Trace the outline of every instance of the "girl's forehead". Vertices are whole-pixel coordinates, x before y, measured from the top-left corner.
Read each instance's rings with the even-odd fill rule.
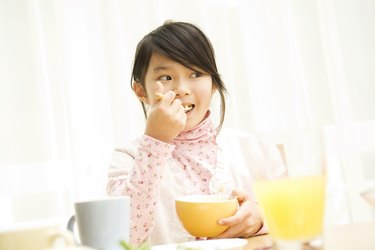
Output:
[[[148,70],[148,73],[157,73],[164,70],[174,69],[178,68],[189,69],[189,70],[193,69],[203,71],[202,69],[193,65],[191,67],[187,67],[184,65],[165,56],[155,53],[153,53],[150,59]]]
[[[178,62],[174,61],[171,59],[165,56],[155,53],[153,53],[150,59],[150,63],[148,64],[155,66],[169,64],[179,64]]]
[[[153,54],[150,60],[148,70],[147,70],[149,74],[156,74],[162,71],[170,70],[175,69],[186,68],[185,66],[175,61],[174,61],[167,57],[161,55],[155,54]]]

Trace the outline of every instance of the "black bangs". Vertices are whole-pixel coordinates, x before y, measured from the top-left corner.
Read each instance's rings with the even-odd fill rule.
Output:
[[[197,67],[212,75],[216,75],[217,71],[212,46],[203,33],[198,29],[190,24],[184,23],[170,23],[162,26],[158,29],[150,33],[150,38],[154,52],[167,57],[189,68]]]

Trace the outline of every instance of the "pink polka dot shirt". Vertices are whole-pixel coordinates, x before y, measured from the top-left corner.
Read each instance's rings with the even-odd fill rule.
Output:
[[[115,150],[110,164],[107,191],[109,195],[114,196],[126,195],[131,197],[131,215],[130,236],[132,244],[140,244],[148,240],[152,244],[160,244],[180,242],[195,239],[182,228],[175,213],[174,202],[174,197],[191,194],[230,194],[234,188],[245,190],[252,194],[251,185],[254,178],[275,178],[286,173],[281,158],[276,148],[272,143],[260,140],[252,134],[228,130],[229,132],[220,131],[219,136],[217,130],[209,117],[191,130],[182,132],[170,144],[159,141],[146,135],[126,146]]]

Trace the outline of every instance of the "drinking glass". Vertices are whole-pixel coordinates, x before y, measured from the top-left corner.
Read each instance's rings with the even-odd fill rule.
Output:
[[[278,179],[265,179],[255,181],[253,186],[256,197],[263,211],[267,227],[268,226],[270,234],[274,241],[277,249],[283,250],[322,249],[323,245],[322,233],[323,229],[324,217],[325,185],[326,181],[325,172],[325,162],[322,131],[319,129],[298,129],[282,134],[287,170],[287,175]]]

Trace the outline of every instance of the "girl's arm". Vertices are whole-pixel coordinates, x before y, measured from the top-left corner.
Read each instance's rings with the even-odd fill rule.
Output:
[[[120,196],[125,195],[131,197],[131,211],[130,240],[132,244],[141,244],[148,238],[154,226],[154,214],[160,195],[160,189],[166,162],[171,156],[174,146],[157,140],[151,137],[144,135],[141,139],[138,147],[136,150],[116,149],[114,153],[110,166],[107,188],[107,193],[111,196]]]

